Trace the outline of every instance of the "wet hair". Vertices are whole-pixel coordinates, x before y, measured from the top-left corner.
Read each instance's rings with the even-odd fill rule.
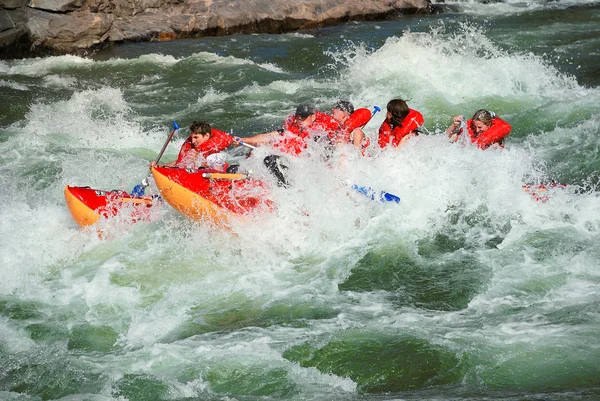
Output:
[[[492,120],[494,116],[495,118],[495,113],[489,111],[484,109],[480,109],[475,112],[471,120],[470,129],[475,133],[475,137],[477,137],[476,130],[474,122],[479,121],[489,127],[492,125]],[[501,140],[500,144],[504,143]]]
[[[191,134],[197,133],[203,136],[208,135],[206,134],[211,135],[212,131],[212,129],[209,123],[205,121],[193,121],[190,127],[190,130]]]
[[[401,125],[405,117],[409,114],[410,110],[406,102],[402,99],[398,98],[399,99],[393,99],[388,102],[387,107],[387,111],[391,113],[391,118],[390,124],[393,126],[397,126]]]
[[[489,127],[490,125],[491,127],[493,117],[495,117],[494,113],[484,109],[480,109],[475,112],[472,118],[473,121],[479,121],[483,123]]]
[[[298,119],[304,120],[308,117],[316,113],[316,108],[314,105],[310,104],[302,104],[298,105],[295,113],[295,117],[300,118]]]
[[[355,110],[353,105],[350,101],[340,100],[334,104],[332,108],[335,109],[346,112],[351,115]]]

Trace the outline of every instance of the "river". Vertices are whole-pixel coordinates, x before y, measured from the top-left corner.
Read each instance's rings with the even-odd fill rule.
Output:
[[[434,15],[401,17],[278,35],[257,34],[120,45],[86,58],[69,56],[0,61],[0,358],[0,399],[85,401],[220,400],[226,401],[325,400],[600,400],[600,156],[600,3],[591,0],[486,3],[456,2],[457,10]],[[182,126],[161,160],[173,161],[192,121],[207,120],[217,128],[244,137],[277,128],[299,103],[311,102],[326,113],[338,99],[348,99],[358,107],[382,107],[399,96],[425,115],[424,133],[396,150],[370,147],[371,157],[346,156],[332,169],[315,156],[294,159],[289,170],[293,187],[272,189],[277,210],[253,216],[227,230],[188,220],[166,205],[156,208],[152,221],[130,225],[118,220],[100,222],[110,235],[101,237],[74,224],[62,194],[66,184],[128,190],[141,181],[170,133],[172,120]],[[469,117],[479,108],[491,109],[514,127],[504,149],[483,150],[450,142],[443,132],[457,113]],[[374,202],[339,185],[345,180],[398,194],[400,204]],[[240,147],[230,157],[247,165],[258,178],[274,182],[259,161],[267,150],[258,148],[246,158]],[[552,183],[567,184],[549,191],[547,199],[535,200],[522,185]],[[364,129],[374,145],[383,113],[378,113]]]

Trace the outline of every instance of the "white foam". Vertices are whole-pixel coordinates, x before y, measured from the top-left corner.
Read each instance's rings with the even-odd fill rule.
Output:
[[[356,392],[356,382],[289,362],[281,356],[286,347],[327,340],[328,335],[352,329],[411,333],[462,353],[464,343],[505,350],[529,342],[552,344],[574,332],[567,326],[551,322],[551,312],[598,302],[596,238],[600,228],[600,202],[595,192],[580,194],[570,188],[556,191],[546,203],[537,202],[521,188],[524,183],[543,180],[555,152],[580,151],[594,161],[597,145],[597,89],[584,88],[539,57],[502,50],[481,31],[466,24],[456,35],[441,29],[426,33],[405,33],[373,51],[354,45],[335,54],[340,78],[278,79],[265,84],[250,83],[233,94],[210,88],[185,110],[219,107],[232,97],[243,95],[245,108],[266,124],[282,122],[306,93],[325,111],[341,95],[361,107],[376,104],[384,108],[389,99],[402,96],[425,115],[428,133],[410,140],[403,148],[381,150],[376,147],[376,134],[384,113],[378,114],[365,129],[373,143],[370,158],[356,157],[351,149],[340,150],[329,167],[316,144],[310,143],[310,157],[290,158],[288,175],[294,184],[290,189],[279,188],[261,161],[272,149],[259,148],[243,163],[271,187],[275,211],[260,212],[234,222],[231,230],[218,229],[205,222],[191,222],[165,204],[163,219],[119,227],[104,239],[80,230],[69,216],[61,194],[65,184],[127,189],[147,175],[147,155],[155,155],[169,133],[168,127],[145,128],[121,89],[106,87],[78,91],[65,100],[34,103],[24,122],[10,128],[19,131],[0,143],[3,165],[0,225],[1,294],[70,308],[76,316],[67,325],[86,323],[113,327],[124,353],[86,356],[116,381],[125,373],[163,370],[170,373],[203,363],[268,370],[273,366],[284,369],[301,391],[334,389],[349,394]],[[441,265],[468,255],[486,277],[476,295],[462,311],[449,312],[394,305],[387,291],[340,291],[339,287],[367,255],[379,256],[382,248],[396,250],[418,265],[423,259],[419,244],[439,234],[460,237],[465,245],[460,249],[447,251],[434,262]],[[442,131],[457,111],[471,112],[483,103],[491,103],[499,114],[523,118],[521,113],[539,115],[542,123],[561,115],[558,124],[524,129],[501,150],[485,150],[450,142]],[[77,57],[0,65],[11,74],[43,76],[50,87],[71,88],[78,83],[56,71],[81,63]],[[189,60],[221,67],[255,64],[249,60],[199,53],[183,59],[154,55],[99,63],[155,63],[166,66]],[[381,204],[351,189],[348,182],[400,195],[401,204]],[[26,350],[31,344],[23,332],[0,323],[0,330],[10,341],[10,351]],[[176,389],[177,393],[192,397],[211,387],[201,375]],[[307,316],[305,327],[286,327],[277,320],[280,309]],[[162,160],[173,160],[183,138],[175,139]],[[142,79],[153,92],[162,90],[154,75]],[[485,95],[474,89],[482,79],[488,84]],[[574,328],[592,334],[593,327],[581,325]],[[203,334],[203,325],[222,332]],[[310,319],[310,308],[316,309],[319,319]],[[493,236],[499,237],[497,246],[487,244]],[[564,157],[549,167],[560,166]]]
[[[39,103],[32,105],[27,116],[27,123],[22,131],[31,137],[50,142],[54,141],[75,148],[81,147],[98,149],[107,148],[131,148],[136,147],[158,149],[162,141],[160,129],[145,132],[144,128],[136,121],[131,109],[123,97],[122,92],[118,89],[104,87],[96,90],[86,90],[74,93],[70,99],[49,104]],[[22,136],[22,140],[31,140]]]
[[[0,80],[0,87],[5,87],[16,90],[23,91],[29,91],[29,88],[25,85],[14,82],[2,80]]]
[[[104,61],[98,61],[97,63],[104,65],[109,65],[117,67],[119,66],[126,65],[148,64],[168,67],[177,64],[182,60],[170,55],[166,55],[155,53],[148,54],[142,55],[134,59],[130,59],[112,58],[108,60]]]
[[[55,73],[78,66],[84,66],[86,67],[94,64],[94,61],[90,59],[71,55],[64,55],[62,56],[55,56],[42,58],[24,59],[7,62],[8,68],[5,73],[8,75],[22,75],[30,77],[39,77]]]
[[[73,86],[77,83],[77,79],[72,77],[67,77],[53,74],[44,77],[44,84],[46,87],[57,88],[68,88]]]
[[[481,16],[490,17],[498,16],[502,17],[508,15],[520,14],[535,11],[550,9],[564,9],[570,7],[584,6],[596,3],[592,0],[570,0],[558,2],[551,2],[536,0],[532,1],[514,0],[508,0],[500,2],[491,2],[486,4],[473,0],[453,0],[445,2],[448,4],[459,5],[462,13]]]

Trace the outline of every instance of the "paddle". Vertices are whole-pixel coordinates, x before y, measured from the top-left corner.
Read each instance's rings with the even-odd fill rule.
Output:
[[[154,163],[157,166],[160,159],[164,153],[173,136],[180,128],[177,122],[173,121],[173,129],[164,144],[157,158]],[[149,184],[148,177],[145,177],[141,182],[141,184],[137,184],[132,190],[130,195],[136,197],[143,196],[145,193],[145,189]]]
[[[361,186],[354,184],[350,184],[351,188],[364,195],[368,197],[372,200],[378,200],[382,202],[387,202],[400,203],[400,197],[385,191],[378,191],[370,187],[365,186]],[[371,118],[377,113],[381,111],[381,108],[375,105],[371,114]]]
[[[244,146],[250,149],[256,149],[257,147],[246,143],[241,141],[237,141],[240,145]]]
[[[230,136],[234,138],[235,142],[239,145],[241,145],[246,147],[250,149],[256,149],[256,146],[251,145],[243,142],[240,137],[234,136],[233,131],[233,129],[231,129],[230,132]]]
[[[460,120],[460,122],[458,132],[459,132],[461,137],[461,142],[464,144],[462,145],[467,144],[470,142],[468,130],[465,118],[463,116]]]
[[[155,164],[157,165],[165,150],[175,133],[176,132],[178,131],[180,127],[178,126],[177,122],[173,121],[173,129],[164,144],[156,160],[155,159]]]
[[[377,191],[370,187],[363,186],[359,186],[355,184],[351,184],[351,188],[364,195],[368,197],[372,200],[378,200],[385,203],[391,202],[396,203],[400,203],[400,197],[385,191]]]

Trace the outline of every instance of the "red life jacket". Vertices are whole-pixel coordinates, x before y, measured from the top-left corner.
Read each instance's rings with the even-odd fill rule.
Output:
[[[333,135],[341,129],[340,123],[336,120],[330,115],[322,112],[317,111],[315,121],[308,129],[311,138],[326,136],[330,138]]]
[[[476,144],[480,149],[484,149],[495,143],[502,145],[502,140],[511,132],[511,126],[505,121],[497,117],[493,117],[491,126],[486,131],[476,136],[472,129],[472,119],[469,119],[466,124],[468,132],[471,142]]]
[[[294,115],[290,115],[285,121],[283,127],[284,131],[280,140],[273,146],[285,153],[295,155],[299,155],[307,146],[307,140],[312,138],[316,139],[324,135],[328,137],[330,132],[335,132],[340,127],[337,121],[327,114],[317,111],[315,121],[308,128],[301,128],[296,122]]]
[[[195,151],[205,157],[211,154],[220,152],[230,146],[234,139],[228,134],[222,131],[212,128],[211,131],[211,137],[205,142],[200,145]],[[181,163],[181,162],[189,151],[192,150],[191,135],[190,135],[181,146],[176,163],[177,164]]]
[[[370,120],[374,114],[367,108],[359,108],[354,111],[344,123],[340,125],[338,130],[333,131],[329,133],[330,137],[334,142],[342,143],[346,144],[352,142],[351,134],[355,129],[364,127]]]
[[[393,127],[385,120],[381,125],[379,131],[378,141],[380,148],[384,148],[390,144],[395,147],[397,147],[402,139],[413,132],[418,128],[423,125],[424,121],[423,115],[419,112],[409,108],[409,113],[402,121],[401,125]]]
[[[280,139],[273,145],[273,147],[280,150],[281,152],[293,155],[298,155],[305,149],[307,145],[305,141],[305,137],[300,135],[294,134],[294,132],[289,130],[285,130],[281,135]]]
[[[356,109],[344,123],[344,128],[351,132],[357,128],[361,128],[365,126],[372,118],[373,114],[368,108],[360,108]]]
[[[308,132],[302,129],[296,122],[295,115],[293,114],[286,118],[283,125],[283,132],[281,132],[279,140],[272,146],[277,149],[278,149],[284,153],[295,155],[299,155],[306,146],[305,140],[308,135]]]

